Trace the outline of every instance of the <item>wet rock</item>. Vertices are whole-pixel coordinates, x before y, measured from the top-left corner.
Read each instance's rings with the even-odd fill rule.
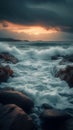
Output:
[[[72,118],[66,121],[65,126],[66,130],[73,130],[73,116]],[[64,130],[65,130],[65,129],[64,128]]]
[[[7,62],[13,62],[11,63],[16,64],[18,61],[18,59],[12,55],[6,52],[2,52],[1,54],[0,52],[0,59],[1,59]]]
[[[59,55],[52,56],[51,58],[52,60],[56,60],[62,56],[58,54]]]
[[[70,87],[73,87],[73,66],[69,65],[64,69],[61,69],[57,72],[56,77],[58,77],[62,80],[64,80],[68,83]]]
[[[31,118],[20,108],[17,106],[13,104],[5,105],[1,105],[0,103],[0,130],[34,130],[34,125]]]
[[[66,59],[64,60],[68,62],[73,62],[73,54],[71,55],[67,55],[62,58]]]
[[[8,72],[9,77],[10,76],[13,76],[13,70],[8,66],[10,65],[6,65],[4,68],[4,71]]]
[[[0,65],[0,82],[6,82],[8,80],[9,76],[13,76],[13,71],[8,65],[6,66],[5,67]]]
[[[59,130],[59,128],[63,125],[64,127],[64,124],[63,123],[69,119],[71,118],[65,111],[53,109],[47,109],[46,111],[45,109],[43,113],[42,111],[40,118],[42,119],[42,123],[43,129],[48,129],[46,130],[50,129],[54,129]]]
[[[11,87],[3,87],[5,88],[0,88],[0,91],[14,91],[15,89]]]
[[[63,57],[62,61],[60,61],[59,65],[60,63],[60,65],[68,63],[72,63],[73,61],[73,55],[67,55]]]
[[[42,104],[41,108],[44,109],[52,109],[54,108],[50,105],[46,103]]]
[[[70,117],[65,111],[53,109],[46,109],[48,110],[43,110],[45,111],[41,114],[41,118],[47,121],[52,121],[53,123],[53,121],[57,122],[58,121],[62,121],[60,120],[64,121],[70,118]]]
[[[51,57],[52,60],[56,60],[60,58],[64,58],[61,60],[64,62],[73,62],[73,54],[71,55],[56,55]]]
[[[30,112],[32,109],[34,105],[33,101],[27,96],[21,93],[22,92],[14,91],[9,91],[11,90],[8,91],[0,90],[0,103],[5,104],[15,104],[22,108],[25,112]]]

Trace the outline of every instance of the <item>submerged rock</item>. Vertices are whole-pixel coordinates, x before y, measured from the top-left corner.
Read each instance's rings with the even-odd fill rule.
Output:
[[[17,106],[13,104],[4,105],[0,104],[0,130],[34,130],[34,125],[31,118],[20,108]]]
[[[42,104],[41,108],[44,109],[52,109],[54,108],[50,105],[46,103]]]
[[[2,52],[1,54],[0,52],[0,59],[1,59],[7,62],[13,62],[11,63],[16,64],[18,61],[18,59],[12,55],[6,52]]]
[[[70,87],[73,87],[73,66],[69,65],[64,69],[61,69],[57,72],[56,77],[58,77],[62,80],[64,80],[68,83]]]
[[[53,129],[60,130],[58,129],[62,126],[60,125],[64,125],[62,124],[67,120],[71,118],[65,111],[53,109],[46,109],[48,110],[43,110],[45,111],[41,113],[41,118],[43,122],[43,128],[46,129]]]
[[[51,109],[46,109],[48,110],[43,110],[45,111],[41,114],[41,118],[47,121],[53,121],[51,122],[55,121],[53,122],[58,122],[62,120],[63,121],[64,121],[70,118],[70,117],[65,111],[61,110]]]
[[[27,96],[21,93],[21,92],[16,91],[12,91],[8,90],[10,91],[0,90],[0,103],[5,104],[15,104],[22,108],[25,112],[30,112],[32,109],[34,105],[33,101]]]
[[[59,54],[51,57],[52,60],[56,60],[62,56]]]
[[[73,62],[73,54],[71,55],[67,55],[62,58],[64,58],[64,62]]]
[[[53,56],[50,58],[53,60],[57,60],[59,58],[63,58],[62,61],[65,62],[73,62],[73,54],[71,55],[59,55],[61,54]]]
[[[6,82],[8,80],[9,76],[12,76],[13,75],[13,71],[8,65],[4,67],[5,66],[0,65],[0,82]]]
[[[73,62],[73,55],[66,55],[68,56],[64,56],[62,60],[61,60],[59,64],[62,65],[62,64],[71,63]]]
[[[15,89],[11,87],[2,87],[4,88],[0,88],[0,91],[14,91]]]
[[[71,119],[67,120],[65,126],[66,130],[73,130],[73,116]],[[65,129],[64,128],[64,130],[65,130]]]

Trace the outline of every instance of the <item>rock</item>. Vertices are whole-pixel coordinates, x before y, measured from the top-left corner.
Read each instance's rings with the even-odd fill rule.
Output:
[[[20,92],[16,91],[9,91],[11,90],[8,91],[0,90],[0,103],[5,104],[15,104],[20,107],[26,112],[30,112],[32,109],[34,105],[33,101],[28,97]]]
[[[66,130],[73,130],[73,116],[71,119],[67,120],[65,126]],[[64,130],[65,130],[65,129],[64,128]]]
[[[61,62],[63,63],[66,62],[73,62],[73,54],[71,55],[56,55],[51,57],[52,60],[56,60],[60,58],[63,58]]]
[[[7,62],[13,62],[11,63],[16,64],[18,61],[18,59],[12,55],[6,52],[2,52],[1,54],[0,52],[0,59],[2,59]]]
[[[8,66],[10,65],[7,65],[3,68],[5,69],[3,70],[7,72],[9,76],[13,76],[13,70]]]
[[[57,71],[56,77],[58,77],[62,80],[64,80],[68,83],[70,87],[73,87],[73,66],[69,65],[64,69],[60,69],[58,73]]]
[[[62,56],[58,54],[59,55],[52,56],[51,58],[52,60],[56,60]]]
[[[17,106],[13,104],[3,105],[0,104],[0,130],[34,130],[34,125],[31,118],[20,108]]]
[[[50,105],[46,103],[42,104],[41,108],[44,109],[52,109],[54,108]]]
[[[73,61],[73,55],[68,55],[64,56],[62,60],[61,60],[59,64],[62,65],[68,63],[72,63]]]
[[[0,82],[6,82],[8,80],[9,76],[12,76],[13,75],[13,71],[8,65],[6,66],[5,67],[0,65]]]
[[[73,54],[71,55],[67,55],[62,58],[66,59],[64,60],[68,62],[73,62]]]
[[[6,82],[8,80],[9,76],[9,75],[4,69],[4,67],[0,67],[0,82]]]
[[[53,121],[57,122],[60,121],[64,121],[70,118],[70,117],[65,111],[61,110],[51,109],[46,109],[48,110],[44,110],[44,111],[41,115],[42,119],[43,119],[47,121],[52,121],[53,123]]]
[[[11,87],[3,87],[5,88],[0,88],[0,91],[14,91],[15,89]]]
[[[55,129],[58,130],[56,129],[60,130],[58,129],[62,126],[60,125],[64,125],[63,124],[66,120],[70,119],[70,117],[65,111],[53,109],[46,109],[48,110],[43,110],[45,111],[41,113],[41,116],[40,116],[43,122],[42,121],[42,125],[45,130],[48,129]]]

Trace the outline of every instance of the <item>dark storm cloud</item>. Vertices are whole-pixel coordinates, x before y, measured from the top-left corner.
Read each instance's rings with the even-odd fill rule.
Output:
[[[52,2],[50,3],[59,3],[66,2],[66,0],[27,0],[28,2],[37,3],[39,4],[40,2],[40,4]]]
[[[2,25],[4,28],[8,27],[8,24],[4,21],[3,20]]]
[[[17,24],[18,22],[18,24],[29,25],[34,25],[39,24],[46,27],[46,28],[53,27],[60,27],[62,31],[69,32],[73,32],[73,15],[72,17],[73,11],[73,1],[71,0],[0,0],[0,21],[4,21],[5,20],[10,21]],[[7,26],[5,25],[3,24],[3,26]]]

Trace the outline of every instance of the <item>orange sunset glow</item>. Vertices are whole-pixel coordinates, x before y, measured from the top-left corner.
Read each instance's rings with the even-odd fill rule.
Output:
[[[0,23],[0,30],[5,30],[13,34],[18,35],[17,38],[19,38],[23,40],[25,39],[32,40],[48,40],[54,36],[54,35],[58,34],[58,33],[60,30],[60,28],[56,27],[57,28],[51,27],[46,28],[40,25],[35,25],[31,26],[27,25],[29,26],[16,24],[6,21],[2,21],[4,22]]]
[[[14,32],[21,33],[25,33],[31,35],[33,34],[34,35],[47,34],[59,32],[57,31],[60,29],[56,28],[58,29],[54,28],[51,28],[51,27],[47,29],[41,26],[36,26],[38,25],[34,26],[26,26],[15,24],[9,22],[5,22],[5,24],[8,26],[4,27],[3,26],[1,23],[0,28],[2,29],[6,29]]]
[[[19,33],[23,33],[21,32],[26,33],[28,34],[31,35],[33,34],[34,35],[47,34],[52,33],[56,33],[58,31],[55,29],[50,29],[46,30],[46,29],[40,26],[31,26],[29,27],[24,27],[24,29],[18,29],[17,32]],[[16,30],[12,30],[15,31],[16,33]]]

